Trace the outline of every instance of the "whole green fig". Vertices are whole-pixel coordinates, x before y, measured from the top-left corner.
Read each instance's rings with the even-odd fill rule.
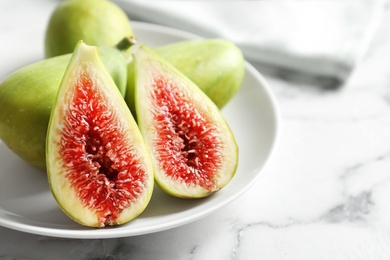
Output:
[[[132,36],[133,32],[128,18],[124,11],[115,4],[106,0],[63,0],[57,6],[51,16],[46,30],[45,41],[45,57],[52,57],[73,52],[74,47],[79,40],[83,40],[87,44],[97,46],[114,46],[121,38]]]
[[[45,169],[45,139],[51,111],[54,103],[57,92],[65,71],[71,58],[71,54],[66,54],[37,62],[22,68],[8,76],[0,85],[0,139],[12,150],[20,157],[32,165],[40,169]],[[106,68],[123,95],[126,86],[127,72],[127,62],[125,56],[117,49],[109,47],[99,47],[99,53]]]
[[[220,109],[226,105],[239,89],[242,83],[244,75],[244,61],[242,52],[237,46],[229,41],[221,39],[201,39],[197,40],[192,40],[182,41],[156,48],[154,51],[194,82]],[[135,114],[134,95],[134,79],[133,64],[129,62],[128,71],[128,79],[125,99],[133,114]]]

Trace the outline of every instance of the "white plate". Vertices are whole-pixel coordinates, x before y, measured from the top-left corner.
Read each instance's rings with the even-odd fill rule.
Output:
[[[238,93],[222,111],[235,135],[240,151],[239,167],[233,180],[224,188],[208,198],[196,200],[183,200],[171,197],[156,188],[149,205],[139,217],[125,225],[100,229],[95,229],[84,227],[74,222],[63,213],[51,195],[45,173],[36,170],[26,164],[14,154],[0,141],[0,225],[13,229],[26,232],[56,237],[77,238],[107,238],[131,236],[156,232],[179,226],[199,219],[227,204],[245,192],[258,178],[274,149],[278,130],[278,115],[275,100],[264,78],[250,65],[245,63],[246,75],[242,86]],[[181,40],[194,38],[194,35],[165,27],[142,23],[133,22],[134,31],[139,41],[153,47]],[[37,59],[40,42],[32,43],[33,55],[29,57],[25,57],[21,64]],[[8,57],[12,56],[13,50],[7,49]],[[3,70],[0,74],[4,79]]]

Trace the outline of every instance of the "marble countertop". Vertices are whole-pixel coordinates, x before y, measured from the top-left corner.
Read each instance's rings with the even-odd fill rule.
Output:
[[[306,82],[282,73],[267,73],[260,68],[275,94],[281,113],[281,128],[279,142],[274,155],[258,181],[244,194],[234,201],[202,219],[180,227],[156,233],[132,237],[105,239],[70,239],[49,237],[31,234],[0,227],[0,259],[181,259],[333,259],[390,259],[390,63],[390,10],[386,5],[382,23],[366,55],[345,84],[337,88],[326,88],[314,80]],[[40,0],[35,8],[18,5],[18,1],[1,0],[0,5],[0,31],[7,31],[11,34],[23,32],[24,26],[42,26],[57,2],[52,0]],[[20,42],[9,43],[21,47],[20,58],[27,50]],[[15,68],[0,68],[3,74]],[[8,41],[2,37],[0,41]]]

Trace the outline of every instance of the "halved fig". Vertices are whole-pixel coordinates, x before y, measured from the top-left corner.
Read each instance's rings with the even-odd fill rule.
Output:
[[[207,196],[223,188],[232,178],[235,173],[238,162],[238,148],[233,133],[217,107],[193,82],[147,47],[141,46],[134,54],[135,78],[135,98],[138,123],[152,158],[155,172],[155,181],[162,189],[173,196],[185,198],[198,198]]]
[[[50,119],[46,143],[46,157],[48,177],[52,193],[60,206],[73,220],[87,226],[100,227],[123,224],[138,216],[146,207],[150,199],[154,185],[151,161],[142,136],[136,123],[115,84],[107,72],[100,59],[96,47],[88,46],[82,42],[79,42],[72,57],[58,91]]]

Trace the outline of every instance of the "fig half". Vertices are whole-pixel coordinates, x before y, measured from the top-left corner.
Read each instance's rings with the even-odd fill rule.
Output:
[[[52,193],[60,206],[73,220],[84,225],[94,227],[103,227],[107,225],[118,225],[128,222],[140,214],[145,208],[150,200],[153,188],[153,170],[148,152],[141,134],[136,123],[111,77],[107,72],[98,55],[97,48],[80,42],[76,47],[57,94],[56,100],[51,114],[46,142],[46,157],[48,177]]]
[[[155,181],[163,190],[174,196],[184,198],[198,198],[207,196],[223,188],[232,178],[235,173],[238,162],[238,148],[232,132],[217,106],[188,78],[146,46],[141,46],[134,54],[135,78],[135,101],[138,123],[152,158],[155,171]]]

